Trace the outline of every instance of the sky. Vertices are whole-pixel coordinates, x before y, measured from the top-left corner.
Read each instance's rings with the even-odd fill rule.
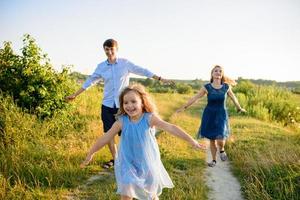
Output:
[[[102,46],[103,42],[110,37],[117,40],[119,44],[118,56],[125,58],[140,66],[147,68],[156,74],[165,78],[176,79],[199,79],[208,80],[213,66],[217,64],[223,66],[226,75],[234,79],[240,78],[263,79],[281,81],[299,81],[300,55],[300,0],[153,0],[29,0],[0,0],[0,44],[2,49],[4,41],[11,41],[17,53],[22,46],[22,36],[27,33],[34,37],[37,43],[48,56],[55,69],[60,70],[62,65],[73,65],[72,70],[87,74],[91,74],[99,63],[106,59]]]

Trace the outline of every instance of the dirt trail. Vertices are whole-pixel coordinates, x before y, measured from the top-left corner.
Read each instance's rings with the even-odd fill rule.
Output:
[[[207,185],[211,190],[209,193],[209,200],[243,200],[243,198],[241,194],[241,187],[237,179],[235,178],[230,170],[230,161],[226,161],[224,162],[220,160],[219,155],[217,158],[217,165],[214,167],[207,167],[205,173]],[[207,162],[210,162],[212,159],[209,148],[208,147],[207,154]]]

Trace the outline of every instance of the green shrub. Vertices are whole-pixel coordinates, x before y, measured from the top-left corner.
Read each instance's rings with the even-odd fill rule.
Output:
[[[151,87],[153,88],[149,88],[149,91],[153,93],[174,93],[174,90],[170,89],[172,88],[166,87]]]
[[[178,84],[176,87],[177,92],[180,94],[188,94],[192,93],[192,89],[193,90],[191,86],[186,84]]]
[[[283,123],[285,125],[299,123],[300,121],[300,112],[299,108],[297,104],[292,97],[293,93],[290,91],[284,88],[273,86],[262,86],[256,85],[248,81],[240,81],[238,85],[234,89],[234,91],[239,100],[240,104],[247,110],[249,115],[260,119],[267,120],[271,120]],[[234,106],[233,103],[230,103],[229,109],[232,110]]]
[[[0,49],[0,90],[6,95],[11,95],[18,106],[22,107],[27,112],[33,113],[42,118],[51,116],[58,110],[66,108],[67,104],[64,100],[65,95],[71,92],[72,86],[74,85],[68,77],[69,68],[63,68],[62,72],[58,73],[52,67],[46,54],[42,54],[41,50],[37,45],[34,39],[30,35],[26,34],[23,38],[23,42],[22,55],[15,54],[11,46],[11,42],[4,42],[4,47]]]

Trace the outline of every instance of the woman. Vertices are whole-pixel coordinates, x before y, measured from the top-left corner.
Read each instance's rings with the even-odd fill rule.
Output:
[[[213,167],[216,165],[217,161],[216,157],[217,155],[217,146],[219,147],[220,157],[221,161],[225,161],[228,159],[224,148],[226,139],[229,135],[228,113],[226,107],[226,99],[227,95],[229,96],[237,108],[238,112],[246,112],[246,110],[241,107],[237,99],[231,89],[231,85],[236,85],[235,81],[232,80],[224,76],[224,72],[222,66],[217,65],[212,68],[210,83],[204,85],[196,95],[187,102],[184,106],[177,110],[178,113],[186,109],[196,101],[207,94],[208,102],[203,112],[201,126],[198,133],[198,138],[204,137],[210,140],[210,148],[212,157],[212,161],[208,163],[208,166]]]

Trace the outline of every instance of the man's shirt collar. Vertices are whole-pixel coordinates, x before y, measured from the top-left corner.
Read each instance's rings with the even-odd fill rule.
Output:
[[[117,58],[115,62],[116,63],[109,63],[108,59],[105,61],[107,65],[119,64],[118,63],[119,59]]]

